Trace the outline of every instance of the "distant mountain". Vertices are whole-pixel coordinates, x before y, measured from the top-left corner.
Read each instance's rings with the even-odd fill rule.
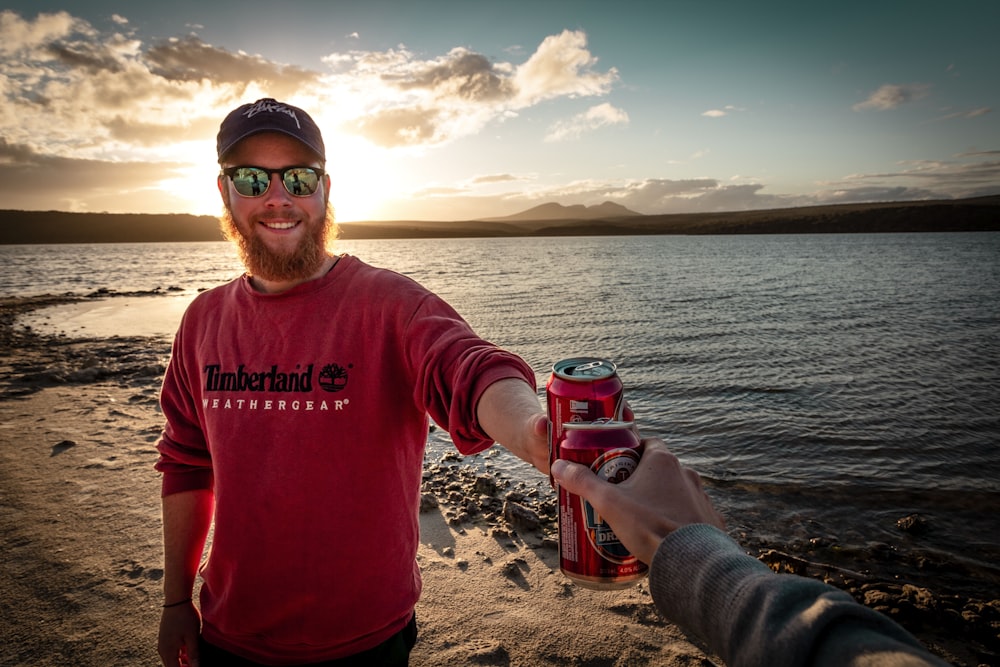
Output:
[[[638,216],[642,215],[614,202],[607,201],[601,204],[592,206],[578,205],[563,206],[557,203],[546,203],[512,215],[501,217],[482,218],[481,221],[498,222],[555,220],[607,220]]]

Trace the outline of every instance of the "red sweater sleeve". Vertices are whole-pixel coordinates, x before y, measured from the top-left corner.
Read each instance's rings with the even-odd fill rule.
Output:
[[[423,298],[406,327],[404,338],[415,378],[414,398],[438,425],[449,432],[457,449],[466,456],[486,449],[494,443],[479,424],[476,412],[479,400],[487,387],[501,379],[522,378],[533,390],[536,386],[534,373],[530,366],[520,358],[479,337],[456,311],[440,298],[428,293]]]
[[[165,374],[161,393],[160,404],[166,420],[164,431],[157,445],[160,456],[154,468],[163,474],[161,494],[165,496],[184,491],[210,489],[213,485],[212,463],[202,428],[189,378],[186,373],[187,366],[183,362],[183,326],[175,338],[172,358]]]

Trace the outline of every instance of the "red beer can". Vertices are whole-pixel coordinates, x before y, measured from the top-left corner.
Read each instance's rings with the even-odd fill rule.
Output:
[[[558,488],[560,568],[566,576],[582,587],[598,590],[613,590],[626,588],[636,583],[647,575],[648,567],[626,550],[610,527],[585,499]],[[602,420],[590,423],[569,423],[564,425],[564,433],[558,444],[560,458],[588,466],[599,477],[611,483],[618,483],[628,478],[638,465],[641,453],[641,443],[632,422]]]
[[[623,385],[617,373],[616,365],[609,360],[592,357],[576,357],[562,360],[553,365],[552,372],[546,386],[547,403],[549,423],[549,452],[550,464],[558,457],[557,444],[563,436],[563,424],[592,422],[602,419],[622,420],[627,415],[623,391]]]

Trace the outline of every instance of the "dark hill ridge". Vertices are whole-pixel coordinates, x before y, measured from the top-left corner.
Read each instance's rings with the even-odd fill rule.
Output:
[[[761,234],[1000,231],[1000,195],[969,199],[838,205],[752,211],[686,214],[640,215],[612,202],[592,207],[568,207],[555,204],[543,205],[507,218],[463,221],[381,221],[340,223],[342,239],[570,236],[678,234]],[[204,241],[223,240],[215,216],[83,213],[0,210],[0,244]]]
[[[614,202],[607,201],[601,204],[592,206],[578,205],[565,206],[555,203],[546,203],[510,216],[485,218],[480,219],[484,221],[503,222],[549,220],[593,220],[622,218],[642,215]]]

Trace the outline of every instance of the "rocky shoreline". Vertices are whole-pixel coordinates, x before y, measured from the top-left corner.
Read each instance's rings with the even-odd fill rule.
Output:
[[[860,602],[888,615],[921,639],[935,653],[957,665],[1000,664],[1000,605],[997,582],[955,562],[934,559],[933,555],[906,556],[873,548],[848,550],[819,538],[785,544],[767,543],[745,534],[736,534],[739,543],[774,570],[819,578],[847,591]],[[0,298],[0,402],[15,400],[50,388],[110,382],[157,390],[169,355],[169,343],[137,337],[116,337],[98,340],[42,335],[16,323],[19,315],[34,309],[91,298],[156,295],[168,292],[118,294],[103,291],[86,296],[62,295]],[[440,512],[452,531],[481,530],[498,542],[510,542],[552,556],[557,550],[555,494],[473,468],[455,452],[425,463],[422,512]],[[972,594],[940,594],[929,587],[912,584],[907,575],[915,569],[932,575],[937,570],[966,577]],[[901,517],[900,530],[919,531],[926,528],[920,516]],[[517,578],[521,569],[511,563],[500,571],[504,577]],[[73,442],[58,442],[52,447],[73,447]]]
[[[848,552],[832,549],[820,543],[779,545],[744,536],[738,541],[751,553],[775,571],[816,578],[846,591],[859,602],[894,619],[940,655],[957,665],[997,664],[1000,659],[1000,600],[989,595],[996,587],[983,586],[983,598],[954,594],[948,595],[906,582],[892,554],[878,555],[877,550]],[[422,506],[428,509],[441,507],[452,528],[485,526],[489,534],[500,539],[520,539],[531,549],[558,549],[557,519],[555,497],[519,482],[513,483],[462,465],[459,454],[445,454],[440,461],[425,466]],[[957,568],[950,562],[925,563],[922,568]],[[944,647],[957,641],[963,644],[963,651]]]

